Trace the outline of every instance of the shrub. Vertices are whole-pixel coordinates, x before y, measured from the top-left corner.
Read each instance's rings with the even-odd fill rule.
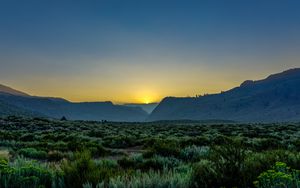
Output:
[[[147,171],[151,170],[158,171],[165,169],[170,169],[178,166],[182,163],[179,160],[173,157],[165,157],[157,155],[152,156],[154,157],[144,159],[142,155],[135,155],[131,157],[125,157],[119,160],[118,159],[118,164],[124,169],[133,169],[137,170],[138,169],[143,171]]]
[[[209,147],[205,146],[200,147],[198,146],[192,145],[187,147],[182,150],[181,150],[180,154],[180,158],[186,161],[190,162],[194,162],[200,159],[200,158],[204,158],[208,157]]]
[[[84,183],[88,182],[95,186],[98,182],[103,181],[108,181],[109,178],[114,176],[117,174],[118,168],[114,167],[114,168],[110,167],[111,163],[101,162],[102,163],[97,163],[93,160],[91,159],[91,155],[88,151],[84,151],[79,153],[75,153],[74,158],[73,160],[69,161],[64,161],[62,168],[64,172],[65,176],[64,176],[66,184],[68,187],[77,188],[81,187]]]
[[[134,175],[128,176],[119,176],[115,178],[110,179],[109,183],[107,185],[103,182],[99,183],[96,188],[102,188],[106,187],[113,188],[121,188],[130,187],[135,188],[133,187],[158,188],[182,188],[189,187],[190,185],[190,180],[191,172],[190,168],[184,168],[186,169],[176,170],[165,170],[162,172],[149,171],[148,173],[142,173],[138,170]],[[85,188],[90,188],[91,186],[87,184],[85,184]]]
[[[202,187],[204,188],[217,187],[219,181],[217,172],[213,162],[206,160],[201,160],[201,161],[193,165],[193,169],[191,179],[191,186],[194,187]]]
[[[300,165],[300,154],[296,152],[287,151],[283,150],[270,150],[272,151],[259,152],[261,153],[254,152],[248,153],[244,163],[244,169],[242,173],[244,184],[245,182],[244,186],[247,187],[251,186],[253,181],[258,177],[260,173],[269,169],[278,161],[282,161],[293,168],[298,168]]]
[[[143,171],[152,170],[156,170],[171,169],[176,167],[180,165],[180,161],[177,159],[173,157],[164,157],[157,155],[156,155],[152,157],[153,158],[143,160],[138,166],[138,169],[145,170]]]
[[[131,168],[135,168],[136,164],[134,160],[132,158],[126,157],[121,158],[123,159],[118,160],[118,163],[122,168],[127,169]]]
[[[14,162],[10,163],[6,160],[0,160],[0,187],[8,188],[15,187],[31,187],[35,188],[40,187],[64,187],[64,184],[61,171],[54,170],[50,167],[46,165],[41,164],[35,161],[29,161],[22,158],[17,158]]]
[[[175,157],[179,155],[180,153],[180,148],[175,140],[163,140],[157,139],[159,140],[155,140],[152,146],[150,146],[150,149],[143,155],[146,157],[150,157],[156,154],[159,155],[167,157],[170,156],[175,156]]]
[[[38,150],[34,148],[23,148],[25,149],[21,149],[18,151],[20,155],[24,155],[22,156],[35,159],[46,159],[47,157],[47,153],[44,151]]]
[[[252,146],[255,150],[260,151],[261,151],[273,149],[279,149],[283,147],[279,140],[277,140],[273,138],[255,138],[257,139],[253,139],[252,144],[254,145]]]
[[[48,160],[51,161],[58,161],[62,160],[65,156],[62,152],[58,151],[49,151],[48,154]]]
[[[212,148],[212,153],[210,157],[211,161],[213,161],[217,172],[220,179],[220,186],[233,187],[240,185],[244,182],[241,181],[243,180],[242,175],[244,164],[244,163],[246,156],[246,152],[240,140],[236,139],[234,140],[228,140],[224,142],[224,145],[220,146],[216,146]]]
[[[95,163],[91,160],[91,156],[89,152],[85,151],[84,152],[75,154],[75,159],[72,161],[64,161],[63,165],[62,166],[62,170],[64,171],[65,177],[64,175],[66,185],[69,187],[81,187],[82,184],[86,182],[91,182],[94,186],[98,181],[98,172]]]
[[[272,187],[276,188],[295,187],[299,187],[300,185],[300,171],[298,170],[291,169],[284,163],[280,162],[276,162],[276,163],[271,170],[268,170],[262,173],[258,176],[258,181],[254,181],[254,185],[259,188],[267,188]]]

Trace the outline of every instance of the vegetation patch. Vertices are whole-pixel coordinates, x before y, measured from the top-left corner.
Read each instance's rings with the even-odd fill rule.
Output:
[[[224,187],[256,187],[263,188],[274,187],[278,188],[285,187],[291,188],[299,186],[300,148],[300,124],[220,124],[193,122],[175,121],[140,123],[96,122],[50,120],[42,118],[26,118],[12,116],[0,119],[0,187],[9,188],[23,187],[72,188],[83,187],[87,188],[134,187],[157,188],[155,187],[168,188],[177,187],[181,188]]]

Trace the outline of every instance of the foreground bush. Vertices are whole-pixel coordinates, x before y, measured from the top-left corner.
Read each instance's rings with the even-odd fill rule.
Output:
[[[0,187],[2,188],[28,187],[35,188],[42,187],[51,188],[51,187],[55,188],[64,187],[64,184],[61,171],[52,170],[49,166],[43,165],[35,161],[26,160],[22,158],[18,158],[13,162],[11,163],[6,160],[2,159],[0,161]]]
[[[184,160],[184,161],[193,162],[194,162],[202,158],[204,158],[208,156],[209,151],[209,147],[205,146],[200,147],[198,146],[193,145],[191,146],[185,147],[180,153],[180,158]]]
[[[180,165],[181,163],[181,161],[173,157],[164,157],[157,155],[155,155],[150,158],[143,158],[143,156],[141,155],[134,155],[130,157],[121,158],[123,159],[118,160],[118,164],[124,169],[129,170],[127,169],[136,170],[147,171],[151,170],[156,171],[160,171],[164,169],[171,169],[176,167]]]
[[[38,150],[34,148],[23,148],[25,149],[20,149],[19,152],[19,154],[24,156],[25,157],[36,159],[46,159],[48,154],[46,153],[48,152]]]
[[[151,142],[154,142],[147,145],[150,145],[148,152],[144,153],[145,158],[146,157],[150,157],[156,154],[159,155],[166,157],[173,156],[179,156],[180,152],[180,148],[178,145],[179,143],[175,140],[172,139],[168,140],[164,140],[158,139]]]
[[[182,169],[178,169],[176,170],[170,171],[166,169],[161,172],[150,171],[147,173],[142,173],[138,171],[134,174],[130,176],[119,176],[115,178],[110,179],[109,183],[102,182],[97,185],[97,188],[128,188],[126,187],[135,188],[186,188],[190,186],[191,172],[190,168],[183,167]],[[91,188],[93,187],[91,183],[87,183],[82,187],[87,188]]]
[[[271,188],[269,187],[276,188],[296,188],[300,187],[300,171],[289,168],[285,163],[280,162],[276,162],[276,163],[272,169],[262,173],[259,175],[258,179],[259,180],[254,182],[255,186],[259,188]]]
[[[91,157],[91,156],[90,152],[86,151],[78,153],[75,153],[74,158],[73,160],[69,161],[65,161],[62,166],[64,173],[65,182],[67,187],[78,188],[82,187],[84,183],[88,182],[94,186],[98,183],[102,181],[107,181],[111,177],[115,177],[118,172],[118,167],[114,164],[106,162],[96,163]]]

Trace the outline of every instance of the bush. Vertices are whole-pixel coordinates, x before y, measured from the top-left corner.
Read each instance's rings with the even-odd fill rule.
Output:
[[[213,162],[206,160],[201,160],[200,162],[196,163],[193,167],[192,175],[191,177],[191,181],[192,187],[197,187],[197,188],[201,187],[206,188],[217,187],[219,181],[217,172]]]
[[[180,158],[184,160],[189,162],[193,162],[197,161],[201,158],[205,158],[208,157],[209,147],[205,146],[200,147],[198,146],[192,145],[187,147],[182,150],[181,150],[180,154]]]
[[[99,182],[104,181],[108,181],[109,177],[113,177],[117,174],[118,168],[114,167],[113,169],[110,165],[112,163],[107,163],[103,162],[98,164],[93,160],[91,159],[91,155],[88,151],[84,151],[80,153],[75,153],[74,158],[73,160],[69,161],[64,161],[62,168],[64,172],[65,176],[64,176],[67,187],[77,188],[81,187],[84,183],[88,182],[92,184],[94,187]]]
[[[127,169],[132,169],[136,170],[138,169],[143,171],[147,171],[151,170],[158,171],[165,169],[170,169],[178,166],[182,163],[179,160],[173,157],[165,157],[157,155],[152,156],[154,157],[144,159],[142,155],[135,155],[137,156],[129,157],[125,157],[119,160],[118,159],[118,164],[124,169],[129,170]]]
[[[171,156],[177,157],[180,153],[180,148],[178,144],[175,140],[155,140],[152,146],[150,146],[150,149],[143,155],[146,157],[150,157],[156,154],[159,155],[166,157]]]
[[[230,187],[241,186],[243,183],[243,170],[246,153],[242,145],[240,140],[232,140],[227,138],[222,141],[224,145],[220,146],[216,146],[212,147],[210,154],[209,152],[208,160],[201,160],[200,162],[193,166],[193,170],[192,181],[194,187],[223,187],[221,186]],[[221,138],[226,138],[224,137],[218,137]]]
[[[46,159],[47,157],[47,152],[35,149],[36,148],[23,148],[25,149],[21,149],[18,151],[20,155],[24,155],[22,156],[35,159]]]
[[[278,161],[282,161],[293,168],[298,168],[300,165],[300,154],[296,152],[292,152],[283,150],[276,150],[272,151],[273,150],[259,153],[255,152],[251,153],[248,153],[244,163],[244,169],[242,173],[244,183],[243,187],[248,187],[252,185],[254,180],[258,177],[260,173],[269,169]]]
[[[156,155],[152,157],[153,158],[143,160],[138,166],[138,169],[145,170],[143,171],[152,170],[156,170],[171,169],[176,167],[180,165],[180,161],[177,159],[173,157],[164,157],[157,155]]]
[[[285,163],[280,162],[276,162],[276,163],[271,170],[268,170],[262,173],[258,176],[258,181],[254,181],[254,185],[259,188],[265,188],[274,187],[278,188],[295,187],[299,187],[300,185],[300,171],[289,168]]]
[[[58,151],[51,151],[49,152],[48,153],[48,160],[51,161],[58,161],[62,160],[65,156],[62,152]]]
[[[91,159],[91,156],[89,152],[85,151],[85,152],[75,154],[75,159],[72,161],[64,161],[63,165],[62,166],[62,170],[64,171],[65,177],[64,175],[66,185],[69,187],[79,187],[86,182],[90,182],[94,185],[97,184],[98,180],[98,171],[95,164]]]
[[[135,187],[156,188],[182,188],[189,187],[190,185],[190,180],[191,172],[189,168],[183,168],[185,169],[171,171],[165,170],[162,172],[149,171],[148,173],[142,173],[138,171],[134,174],[130,176],[124,176],[110,179],[109,183],[102,182],[97,185],[97,188],[102,188],[106,187],[115,188]],[[91,184],[85,184],[84,187],[88,188],[92,188]]]
[[[35,188],[40,187],[64,187],[64,184],[61,171],[54,170],[50,167],[46,165],[43,165],[35,161],[28,161],[22,158],[17,158],[14,162],[10,163],[6,160],[0,160],[0,187],[8,188],[15,187],[31,187]]]
[[[126,157],[121,158],[123,159],[118,160],[118,164],[123,168],[125,169],[134,168],[136,167],[136,164],[134,160],[130,158]]]
[[[212,148],[212,153],[210,157],[211,161],[213,161],[216,169],[216,171],[220,180],[220,185],[218,186],[233,187],[244,184],[243,183],[243,179],[242,174],[244,169],[244,163],[246,156],[246,152],[240,140],[236,139],[232,140],[228,140],[221,146],[216,146]]]

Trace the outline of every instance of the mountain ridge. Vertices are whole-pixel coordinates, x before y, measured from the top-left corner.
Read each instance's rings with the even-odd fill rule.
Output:
[[[30,96],[30,95],[24,92],[19,91],[7,86],[0,84],[0,93],[5,93],[14,95],[23,96]]]
[[[60,118],[64,116],[72,120],[93,120],[98,121],[102,120],[117,121],[153,121],[176,120],[199,120],[203,121],[212,120],[220,120],[240,122],[271,122],[294,121],[300,121],[300,68],[296,68],[273,74],[261,80],[247,80],[243,82],[238,86],[224,92],[196,97],[165,97],[158,105],[154,104],[155,109],[149,115],[141,108],[142,104],[134,104],[114,105],[111,101],[97,102],[71,102],[62,98],[32,96],[25,93],[0,84],[0,115],[19,115],[40,116],[52,118]]]
[[[103,120],[114,121],[143,121],[146,119],[147,113],[139,107],[130,107],[119,105],[114,105],[111,101],[97,102],[78,102],[74,103],[69,101],[62,98],[44,97],[32,96],[28,95],[22,95],[21,96],[22,92],[0,92],[0,115],[3,116],[11,115],[32,116],[39,116],[59,119],[64,116],[68,119],[73,120],[90,120],[99,121]],[[12,89],[12,91],[18,91],[16,90]]]
[[[220,119],[236,121],[263,122],[286,121],[300,121],[300,69],[296,68],[281,72],[282,73],[273,74],[261,80],[254,81],[250,80],[244,82],[239,86],[218,94],[211,94],[195,98],[189,97],[184,97],[180,98],[174,97],[165,97],[155,110],[148,116],[147,121],[170,120],[179,120],[184,119],[197,120]]]

